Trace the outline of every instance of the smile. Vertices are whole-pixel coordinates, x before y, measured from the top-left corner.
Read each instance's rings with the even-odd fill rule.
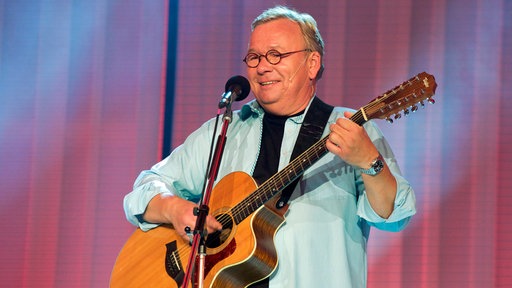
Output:
[[[265,86],[277,83],[279,81],[267,81],[265,82],[261,82],[260,84],[261,86]]]

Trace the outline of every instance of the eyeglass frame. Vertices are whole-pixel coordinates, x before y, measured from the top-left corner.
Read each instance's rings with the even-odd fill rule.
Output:
[[[256,53],[248,53],[242,61],[250,68],[257,68],[261,61],[261,57],[264,57],[267,61],[269,63],[272,65],[276,65],[280,63],[282,58],[285,58],[293,54],[301,52],[311,52],[314,50],[307,48],[306,47],[305,49],[294,51],[282,53],[274,49],[268,50],[264,55]],[[247,61],[247,57],[251,55],[256,55],[258,60],[257,64],[254,66],[250,66]],[[269,61],[268,56],[270,52],[276,52],[276,53],[279,57],[277,62],[273,63]]]

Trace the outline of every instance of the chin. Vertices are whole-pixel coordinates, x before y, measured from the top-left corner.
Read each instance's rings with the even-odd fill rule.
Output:
[[[264,97],[256,97],[256,100],[257,98],[259,104],[265,108],[271,106],[277,102],[278,100],[278,98],[273,97],[275,98],[266,97],[262,96]]]

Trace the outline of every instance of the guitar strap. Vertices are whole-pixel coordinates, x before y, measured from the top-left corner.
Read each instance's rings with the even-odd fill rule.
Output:
[[[320,140],[330,115],[334,107],[323,102],[317,97],[314,98],[306,114],[298,135],[291,157],[291,161],[297,157],[318,141]],[[289,200],[296,186],[302,177],[299,177],[282,190],[280,199],[275,206],[279,209],[285,206]]]

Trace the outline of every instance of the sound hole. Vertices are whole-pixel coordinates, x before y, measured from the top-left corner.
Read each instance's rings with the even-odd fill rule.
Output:
[[[233,226],[233,220],[231,216],[227,214],[220,214],[215,217],[221,224],[222,224],[223,228],[222,230],[209,234],[206,239],[205,244],[207,248],[216,248],[222,245],[229,237],[232,232]]]

